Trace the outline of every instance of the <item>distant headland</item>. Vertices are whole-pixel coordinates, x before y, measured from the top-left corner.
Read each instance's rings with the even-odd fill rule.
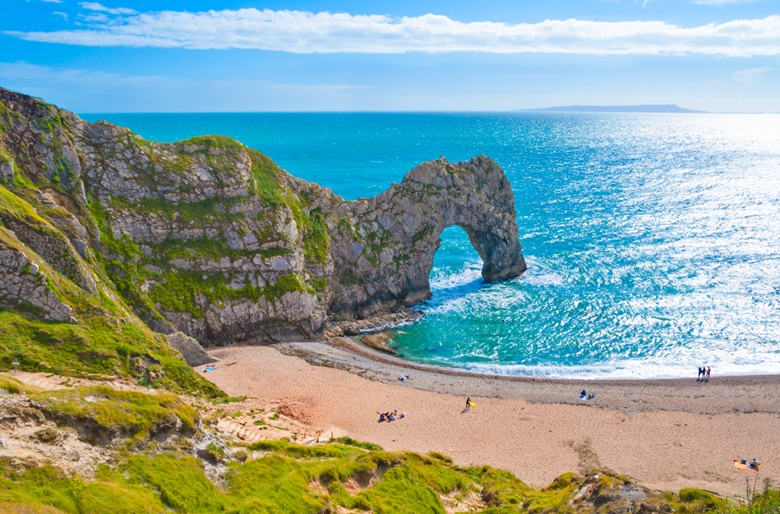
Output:
[[[686,109],[673,104],[667,104],[663,105],[657,104],[650,104],[646,105],[616,106],[586,106],[582,105],[564,106],[533,109],[524,109],[517,112],[613,112],[636,113],[705,113],[708,111],[702,111]]]

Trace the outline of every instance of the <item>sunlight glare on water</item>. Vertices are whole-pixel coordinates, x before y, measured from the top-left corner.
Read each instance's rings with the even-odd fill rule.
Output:
[[[515,193],[518,225],[529,270],[517,280],[485,285],[480,276],[481,263],[463,231],[457,227],[446,230],[431,273],[432,298],[417,307],[427,314],[421,322],[402,327],[394,343],[400,353],[415,360],[504,374],[628,378],[690,376],[697,366],[709,364],[717,375],[780,372],[780,318],[778,314],[780,279],[780,117],[776,115],[547,114],[499,113],[495,114],[297,114],[91,115],[89,120],[105,119],[129,127],[148,139],[171,141],[208,133],[228,134],[267,154],[293,174],[331,188],[348,199],[379,194],[417,164],[443,155],[453,162],[483,153],[495,159],[506,171]]]

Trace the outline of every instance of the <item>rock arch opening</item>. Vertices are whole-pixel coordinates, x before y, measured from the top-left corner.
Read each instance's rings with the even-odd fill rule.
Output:
[[[478,252],[473,246],[466,231],[457,225],[453,225],[444,229],[439,236],[440,240],[438,247],[434,252],[432,266],[428,274],[431,293],[434,297],[438,293],[453,294],[464,294],[469,291],[480,287],[485,283],[481,273],[484,263]]]

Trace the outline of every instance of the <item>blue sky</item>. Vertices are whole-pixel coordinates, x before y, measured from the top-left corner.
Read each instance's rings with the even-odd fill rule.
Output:
[[[0,20],[0,86],[39,96],[75,112],[366,111],[498,111],[574,104],[607,105],[670,103],[697,110],[737,112],[780,112],[780,2],[774,0],[553,0],[523,1],[403,0],[392,2],[315,0],[287,1],[144,1],[4,0]]]

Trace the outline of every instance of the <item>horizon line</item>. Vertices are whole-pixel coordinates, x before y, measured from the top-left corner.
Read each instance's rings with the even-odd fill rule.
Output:
[[[780,111],[710,111],[688,112],[600,112],[564,111],[550,111],[545,108],[532,109],[496,110],[353,110],[318,110],[296,111],[265,111],[261,110],[255,111],[90,111],[71,111],[80,116],[86,115],[117,114],[249,114],[465,114],[474,113],[485,114],[489,113],[506,114],[542,114],[546,115],[563,114],[603,115],[604,114],[619,115],[642,114],[655,115],[730,114],[780,114]]]

